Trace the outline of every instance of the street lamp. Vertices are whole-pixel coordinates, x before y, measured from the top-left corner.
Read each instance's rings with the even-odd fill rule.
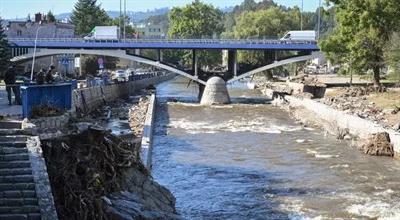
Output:
[[[33,78],[34,70],[35,60],[37,45],[38,34],[40,29],[42,28],[41,24],[42,24],[41,20],[39,23],[38,29],[37,27],[36,34],[34,48],[33,58],[31,70],[31,75],[30,79],[32,83],[33,82]]]

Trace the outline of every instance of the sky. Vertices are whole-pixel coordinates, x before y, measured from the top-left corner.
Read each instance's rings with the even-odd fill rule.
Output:
[[[73,7],[77,0],[0,0],[0,16],[7,19],[24,18],[29,14],[33,15],[37,12],[43,12],[47,13],[50,9],[54,14],[58,14],[72,11]],[[142,11],[151,10],[157,8],[165,7],[182,6],[193,1],[191,0],[126,0],[127,4],[127,10],[132,11]],[[302,1],[304,1],[304,11],[314,11],[318,6],[320,0],[275,0],[276,3],[292,7],[296,5],[301,7]],[[244,0],[203,0],[203,2],[210,3],[221,8],[229,6],[233,6],[241,3]],[[105,10],[119,10],[119,0],[97,0]]]

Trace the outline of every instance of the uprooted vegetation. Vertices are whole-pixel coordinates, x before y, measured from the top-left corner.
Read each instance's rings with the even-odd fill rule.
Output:
[[[51,182],[57,210],[60,219],[107,219],[102,210],[102,197],[110,193],[120,191],[121,185],[120,177],[127,168],[135,167],[143,174],[148,175],[146,170],[140,161],[138,145],[135,146],[118,138],[103,130],[90,129],[80,134],[74,135],[42,144],[47,164],[48,171]]]

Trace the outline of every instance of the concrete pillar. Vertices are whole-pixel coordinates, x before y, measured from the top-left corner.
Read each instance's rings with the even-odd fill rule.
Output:
[[[194,48],[192,51],[192,67],[194,74],[195,77],[198,77],[198,60],[197,56],[196,51]]]
[[[140,56],[140,49],[135,49],[135,53],[133,54],[138,55]]]
[[[157,52],[158,58],[157,56],[158,61],[162,62],[163,60],[163,54],[161,49],[158,49]]]
[[[199,93],[198,92],[198,97],[199,103],[201,101],[204,93],[205,87],[205,85],[200,83],[198,83]]]
[[[228,70],[229,74],[228,78],[232,78],[236,76],[237,76],[237,50],[229,50],[228,53]]]
[[[207,81],[207,85],[205,87],[203,95],[201,99],[201,104],[204,105],[228,104],[231,102],[230,99],[225,81],[222,78],[218,77],[212,77]]]

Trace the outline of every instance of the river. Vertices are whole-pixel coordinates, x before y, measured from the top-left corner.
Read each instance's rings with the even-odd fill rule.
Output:
[[[235,104],[223,106],[206,107],[187,102],[196,98],[198,90],[194,84],[188,86],[188,81],[180,78],[160,85],[157,89],[161,101],[166,98],[177,97],[183,102],[161,102],[158,106],[154,141],[153,164],[153,173],[154,179],[171,190],[177,199],[177,210],[184,219],[344,219],[357,218],[400,219],[400,161],[389,158],[367,156],[350,147],[348,143],[336,139],[320,130],[301,126],[292,119],[287,112],[268,104]],[[254,91],[230,88],[234,97],[261,97],[260,93]]]

